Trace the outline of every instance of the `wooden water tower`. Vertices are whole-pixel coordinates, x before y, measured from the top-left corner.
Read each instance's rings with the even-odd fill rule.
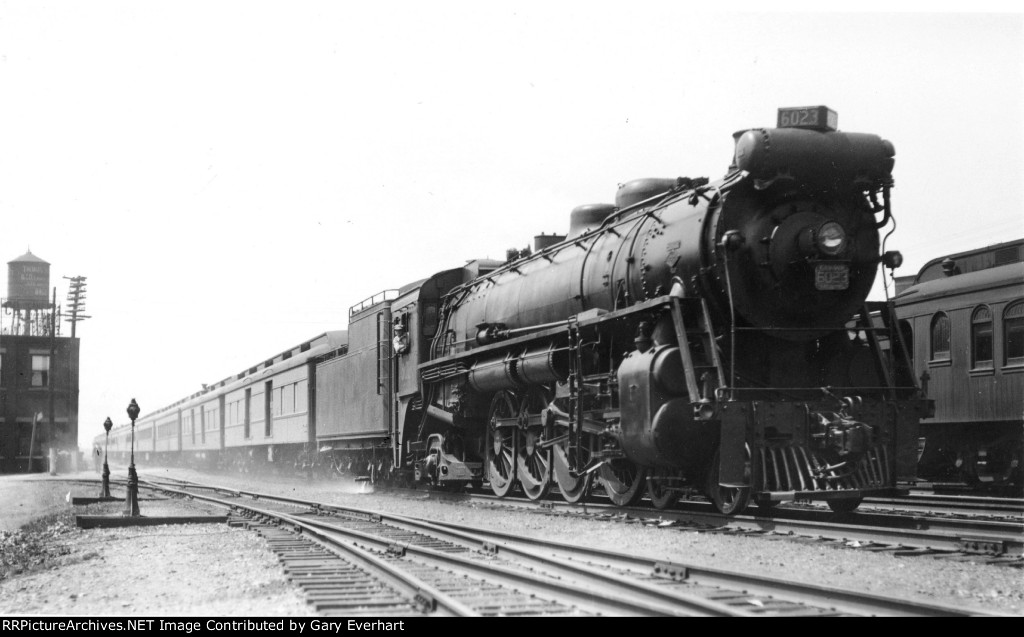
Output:
[[[12,317],[10,333],[14,335],[35,336],[47,335],[53,329],[50,314],[54,309],[48,293],[49,285],[50,264],[34,255],[30,251],[8,263],[8,293],[2,307],[11,310]]]

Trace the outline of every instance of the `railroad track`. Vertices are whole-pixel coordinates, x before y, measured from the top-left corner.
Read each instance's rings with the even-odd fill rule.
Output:
[[[495,616],[524,615],[613,616],[861,616],[865,615],[960,616],[979,612],[944,607],[683,564],[667,562],[504,534],[482,529],[213,486],[174,481],[142,484],[177,496],[204,500],[232,510],[232,521],[265,535],[295,583],[303,589],[317,613],[328,614]]]
[[[1024,496],[1024,489],[1019,485],[980,485],[972,486],[962,482],[925,482],[912,482],[900,483],[900,487],[907,489],[913,495],[965,497],[1014,499],[1020,501]]]
[[[408,494],[416,498],[429,497],[499,508],[515,508],[545,515],[588,517],[605,521],[639,522],[675,530],[734,535],[749,535],[875,552],[890,552],[901,557],[928,557],[947,560],[964,560],[1004,567],[1024,568],[1024,515],[1015,514],[1022,501],[1001,498],[988,507],[988,498],[956,496],[952,499],[930,495],[886,500],[867,500],[860,511],[839,515],[819,504],[785,503],[766,512],[752,505],[745,515],[727,517],[716,513],[703,501],[687,501],[672,509],[660,510],[647,506],[625,508],[614,506],[597,496],[579,504],[568,504],[556,497],[538,502],[516,497],[498,498],[491,494],[469,493],[454,494],[444,491],[390,489],[395,494]],[[980,505],[983,513],[970,513]]]
[[[951,495],[924,493],[911,493],[905,496],[896,498],[865,498],[861,508],[872,508],[887,507],[905,510],[942,512],[954,515],[1004,516],[1009,518],[1024,519],[1024,499],[971,495]]]
[[[548,515],[561,515],[609,520],[636,521],[680,530],[738,535],[753,535],[878,552],[892,552],[902,557],[924,556],[949,560],[967,560],[1007,567],[1024,568],[1024,500],[958,495],[913,494],[900,498],[867,498],[859,511],[848,514],[836,514],[820,504],[785,503],[766,512],[752,505],[744,515],[728,517],[717,514],[703,501],[684,501],[672,509],[660,510],[647,506],[625,508],[614,506],[599,496],[593,496],[579,504],[567,504],[556,496],[539,502],[513,497],[499,498],[487,493],[452,493],[445,491],[389,489],[394,494],[406,493],[420,499],[426,495],[440,499],[471,502],[490,507],[513,507]]]
[[[417,498],[428,492],[436,498],[473,501],[494,507],[516,507],[550,515],[585,516],[607,520],[640,521],[666,527],[707,533],[752,534],[880,552],[887,551],[903,556],[928,556],[941,559],[969,560],[1001,566],[1024,568],[1024,515],[1017,515],[1011,501],[1004,512],[967,513],[963,511],[936,511],[934,507],[922,511],[904,507],[904,500],[892,503],[871,503],[861,511],[845,514],[836,514],[824,506],[787,503],[766,511],[752,505],[745,514],[729,517],[717,513],[705,502],[684,502],[672,509],[660,510],[648,506],[616,507],[597,497],[580,504],[569,504],[556,498],[538,502],[517,498],[500,498],[486,494],[452,494],[440,491],[411,490],[407,492]]]

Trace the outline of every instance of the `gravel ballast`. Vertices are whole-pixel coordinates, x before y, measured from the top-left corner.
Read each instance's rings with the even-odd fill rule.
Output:
[[[0,476],[0,559],[0,615],[96,615],[306,617],[314,615],[298,591],[286,580],[276,558],[257,534],[221,524],[204,524],[83,530],[75,527],[74,514],[120,515],[123,504],[111,503],[72,507],[70,497],[95,495],[96,487],[40,477]],[[1003,615],[1024,615],[1024,574],[1021,569],[924,557],[903,557],[776,537],[729,536],[655,525],[544,514],[535,509],[513,510],[460,501],[375,493],[364,483],[230,475],[206,477],[180,470],[140,470],[141,479],[170,476],[200,480],[230,487],[461,523],[549,539],[588,544],[696,566],[740,571]],[[141,500],[142,516],[224,514],[219,510],[180,500]],[[83,473],[79,476],[95,479],[95,474]]]

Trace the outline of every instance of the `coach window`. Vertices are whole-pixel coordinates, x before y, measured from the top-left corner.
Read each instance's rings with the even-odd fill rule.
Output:
[[[249,439],[251,436],[251,388],[245,388],[244,406],[244,438]]]
[[[264,416],[265,430],[264,435],[269,438],[272,434],[273,412],[273,385],[272,381],[265,381],[264,404]]]
[[[982,306],[975,309],[972,315],[971,328],[971,360],[972,368],[991,368],[993,364],[993,338],[991,313],[988,307]]]
[[[944,313],[940,312],[933,317],[931,325],[931,361],[945,361],[950,360],[950,322],[948,316]]]
[[[47,355],[32,355],[32,366],[31,387],[47,387],[49,383],[50,357]]]
[[[281,388],[281,405],[279,406],[278,413],[282,415],[290,414],[295,412],[295,384],[291,383]]]
[[[307,411],[308,407],[308,384],[306,380],[302,380],[296,384],[295,403],[295,409],[297,413],[303,413]]]
[[[1024,365],[1024,301],[1018,301],[1008,306],[1004,312],[1003,321],[1004,364],[1008,366]]]

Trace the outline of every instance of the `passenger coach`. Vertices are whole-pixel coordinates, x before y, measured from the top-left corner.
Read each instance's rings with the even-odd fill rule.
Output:
[[[935,417],[920,423],[925,446],[919,467],[920,476],[932,479],[962,479],[971,484],[1020,485],[1024,422],[1024,239],[941,257],[928,261],[908,287],[895,296],[896,307],[904,332],[912,334],[913,358],[917,374],[927,382],[929,395],[935,399]]]

